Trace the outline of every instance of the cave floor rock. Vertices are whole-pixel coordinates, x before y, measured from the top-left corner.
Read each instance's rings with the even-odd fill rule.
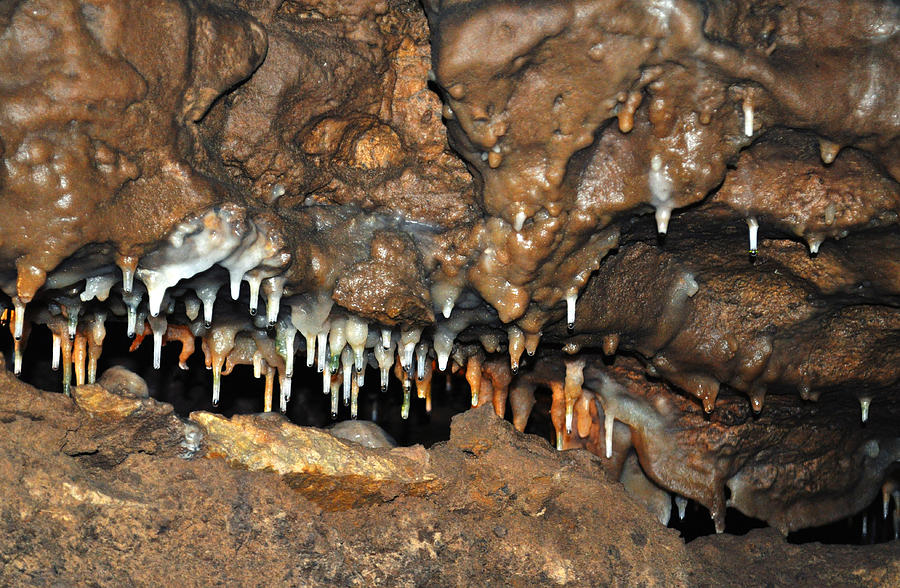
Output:
[[[489,585],[786,585],[899,585],[900,553],[896,542],[867,548],[787,544],[769,529],[742,536],[712,536],[684,545],[676,532],[662,527],[601,470],[599,459],[581,450],[558,453],[539,437],[520,434],[485,406],[455,417],[450,440],[430,448],[374,449],[347,446],[355,468],[369,458],[387,473],[378,479],[407,476],[406,483],[369,484],[364,469],[356,472],[363,501],[330,500],[315,493],[352,493],[354,481],[322,466],[317,484],[300,484],[261,462],[230,467],[245,449],[223,452],[220,431],[193,458],[184,434],[196,439],[197,426],[177,418],[169,405],[142,398],[138,411],[91,413],[63,395],[39,391],[10,377],[5,370],[0,372],[0,577],[2,585],[207,585],[379,585],[428,586]],[[229,421],[246,433],[281,430],[283,447],[290,446],[292,434],[308,440],[322,434],[275,418],[242,416]],[[336,478],[333,485],[322,482],[327,475]]]

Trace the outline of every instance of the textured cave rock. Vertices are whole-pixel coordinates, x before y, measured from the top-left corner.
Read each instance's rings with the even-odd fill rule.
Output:
[[[401,380],[403,419],[415,402],[431,407],[441,371],[467,381],[473,407],[488,404],[522,431],[547,407],[556,449],[585,448],[600,458],[536,452],[534,468],[587,468],[574,475],[583,495],[598,474],[619,481],[661,521],[673,513],[669,493],[708,507],[720,532],[729,506],[787,533],[844,519],[900,483],[900,10],[891,0],[626,1],[360,0],[163,0],[144,2],[16,0],[0,5],[0,305],[13,337],[0,341],[15,373],[37,353],[28,337],[49,328],[57,376],[111,448],[87,440],[52,483],[136,460],[143,484],[163,459],[199,450],[174,441],[184,424],[123,372],[103,373],[107,330],[127,331],[159,361],[163,344],[179,342],[182,369],[196,351],[209,369],[213,411],[225,376],[252,366],[267,412],[324,392],[338,417],[356,416],[360,390]],[[226,477],[222,500],[268,500],[278,488],[282,515],[298,504],[309,517],[329,517],[284,486],[332,496],[312,503],[338,505],[375,521],[408,512],[406,530],[468,507],[462,465],[442,462],[454,439],[428,459],[453,483],[422,491],[422,471],[372,483],[356,469],[335,483],[304,471],[287,480],[178,461],[195,476]],[[521,541],[540,550],[544,530],[560,541],[545,565],[505,563],[513,573],[586,583],[604,582],[598,572],[559,561],[597,555],[582,544],[611,524],[601,518],[566,539],[560,530],[598,514],[574,498],[556,517]],[[208,415],[223,455],[256,443],[254,463],[270,463],[287,420],[260,420],[257,440],[243,439],[242,420]],[[691,562],[676,571],[660,561],[656,568],[632,568],[624,582],[703,583]],[[475,513],[453,525],[481,529],[455,553],[496,539]],[[478,581],[453,555],[429,564],[469,583]],[[231,536],[264,532],[245,507]],[[529,443],[493,422],[483,425],[505,444]],[[388,545],[383,537],[352,535],[362,553]],[[58,408],[60,422],[75,423],[67,400],[39,396]],[[761,532],[752,538],[783,558],[789,551]],[[4,382],[0,395],[12,404],[23,389]],[[254,546],[258,556],[285,539],[272,536]],[[63,463],[66,459],[49,451],[27,459]],[[357,483],[366,508],[347,498]],[[218,556],[232,578],[244,573]],[[714,554],[724,543],[690,548]],[[192,495],[202,512],[214,501]]]
[[[327,484],[298,490],[290,476],[228,467],[224,459],[203,456],[207,440],[171,413],[171,406],[149,400],[134,414],[102,419],[62,395],[38,391],[3,374],[0,407],[3,503],[0,507],[0,578],[9,584],[157,583],[162,580],[200,585],[213,579],[230,583],[446,585],[621,584],[710,585],[731,584],[738,573],[752,583],[790,579],[808,583],[862,585],[897,583],[900,570],[893,547],[791,546],[759,531],[745,537],[717,536],[685,546],[674,531],[663,528],[613,480],[604,475],[600,459],[582,451],[556,453],[543,439],[518,433],[486,407],[457,417],[450,440],[422,453],[433,481],[427,488],[384,487],[376,504],[332,502],[335,492]],[[409,459],[358,446],[351,450],[358,456],[406,468]],[[335,453],[324,457],[322,479],[340,488],[347,478],[324,470],[346,463]],[[272,415],[235,420],[248,433],[271,427]],[[305,437],[327,435],[324,431],[295,427],[283,437],[287,448],[294,436],[300,448]],[[185,460],[186,445],[199,448],[200,453]]]

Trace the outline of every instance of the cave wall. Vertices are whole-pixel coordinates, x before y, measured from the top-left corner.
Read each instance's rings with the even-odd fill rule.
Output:
[[[222,377],[244,363],[265,377],[266,407],[286,407],[293,387],[320,387],[318,379],[294,377],[294,364],[316,365],[337,415],[340,396],[354,407],[367,364],[404,382],[406,412],[414,389],[429,403],[431,374],[448,369],[466,376],[475,406],[489,402],[524,429],[540,390],[549,390],[557,448],[586,447],[610,460],[608,470],[619,477],[634,452],[639,480],[707,505],[721,530],[727,504],[787,532],[857,513],[897,473],[900,362],[900,184],[899,7],[888,1],[630,2],[417,2],[189,1],[122,2],[22,0],[0,6],[0,288],[13,339],[10,366],[19,372],[31,328],[50,328],[65,387],[93,383],[107,328],[124,328],[156,347],[179,340],[185,360],[198,346],[211,370],[214,404]]]

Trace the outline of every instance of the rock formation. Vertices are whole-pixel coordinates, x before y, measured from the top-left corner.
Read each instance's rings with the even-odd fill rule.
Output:
[[[251,365],[267,412],[325,392],[334,417],[357,417],[361,392],[400,380],[400,414],[446,394],[431,383],[442,372],[466,383],[472,407],[489,404],[521,432],[547,407],[557,450],[585,448],[598,458],[536,455],[534,468],[587,468],[567,475],[586,480],[598,473],[621,482],[663,523],[688,499],[707,508],[721,533],[730,507],[786,533],[843,520],[884,497],[884,519],[900,521],[900,32],[900,6],[890,0],[606,0],[519,2],[496,0],[153,0],[11,0],[0,5],[0,302],[11,336],[3,340],[12,372],[26,372],[30,358],[44,353],[61,373],[62,391],[112,430],[145,411],[166,413],[126,370],[104,372],[107,331],[124,332],[153,349],[152,367],[163,366],[163,346],[178,341],[180,368],[201,350],[215,406],[227,375]],[[295,471],[275,458],[291,424],[278,418],[197,416],[210,444],[181,450],[187,457],[252,453],[320,507],[365,510],[385,497],[440,494],[463,480],[446,461],[431,470],[424,453],[398,449],[357,455],[326,435],[306,439],[329,464]],[[685,562],[681,575],[642,569],[622,582],[702,583]],[[601,582],[564,566],[545,570],[546,581]],[[597,526],[580,528],[558,552],[578,554]],[[574,496],[550,526],[594,516],[595,506],[578,515]],[[36,395],[68,422],[67,399]],[[526,443],[496,423],[484,426],[512,444]],[[228,473],[229,484],[253,484],[250,473]],[[50,342],[50,350],[27,346],[30,339]],[[416,508],[453,508],[451,499]]]

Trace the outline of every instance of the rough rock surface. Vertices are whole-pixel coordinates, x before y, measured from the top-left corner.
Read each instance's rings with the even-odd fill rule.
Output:
[[[154,455],[198,472],[202,466],[177,460],[201,451],[198,426],[184,424],[124,373],[99,380],[108,328],[154,348],[147,367],[164,365],[163,345],[180,342],[179,368],[202,353],[215,407],[226,376],[252,365],[266,410],[292,408],[326,392],[333,416],[356,416],[377,367],[383,389],[398,378],[403,419],[419,401],[431,411],[433,375],[449,370],[468,382],[473,406],[490,404],[521,431],[548,415],[556,448],[585,447],[602,460],[579,459],[586,471],[567,479],[584,493],[594,467],[621,481],[661,519],[669,491],[707,506],[722,531],[727,504],[787,532],[852,516],[883,488],[897,488],[900,433],[900,5],[890,0],[576,0],[525,3],[509,0],[130,0],[8,0],[0,6],[0,319],[11,331],[0,343],[12,371],[36,378],[29,362],[45,354],[79,410],[59,408],[59,420],[75,427],[55,461],[80,484],[96,469],[113,489],[123,462],[151,472]],[[285,421],[202,416],[216,450],[251,468],[265,463],[314,495],[330,483],[333,498],[310,502],[286,491],[277,505],[300,504],[294,516],[350,505],[359,467],[332,484],[310,469],[295,470],[265,454],[290,436]],[[445,515],[434,496],[450,496],[458,478],[441,470],[453,442],[401,467],[361,492],[373,522],[395,516],[410,528]],[[588,568],[546,568],[549,550],[593,555],[589,537],[603,526],[566,503],[553,521],[521,535],[544,558],[505,563],[510,573],[603,582]],[[278,477],[222,470],[224,504],[246,490],[249,504],[287,486]],[[490,536],[476,508],[459,520],[455,555]],[[658,581],[678,580],[661,560],[653,571],[628,562],[626,583],[659,574]],[[350,543],[365,554],[398,540],[369,531]],[[478,583],[461,561],[434,556],[452,578]],[[309,443],[328,455],[346,446],[309,432]],[[576,459],[530,452],[534,469]],[[212,497],[186,496],[222,522]],[[233,526],[257,530],[274,545],[281,539],[247,521]],[[550,496],[558,481],[527,483]],[[216,561],[237,574],[238,563],[217,552]],[[563,538],[559,529],[576,522],[577,540]],[[69,538],[86,519],[68,518]]]
[[[211,582],[370,585],[533,585],[538,584],[613,585],[718,585],[746,577],[748,584],[775,578],[854,585],[897,582],[899,572],[895,545],[872,548],[862,558],[856,548],[782,545],[780,538],[758,533],[744,538],[713,537],[686,547],[674,532],[661,526],[616,483],[607,479],[596,457],[581,451],[557,453],[542,439],[518,433],[486,407],[458,416],[450,440],[427,451],[428,466],[438,483],[423,491],[398,490],[389,500],[324,510],[276,473],[231,468],[219,457],[183,459],[184,425],[166,406],[148,399],[140,412],[119,419],[112,428],[64,396],[41,392],[3,376],[0,400],[0,482],[5,498],[0,508],[0,576],[5,584],[143,584],[169,580],[196,586]],[[248,416],[233,422],[249,434],[255,427],[272,428],[271,418]],[[391,461],[391,452],[355,447],[351,452]],[[296,428],[290,438],[323,433]],[[332,490],[322,487],[320,497],[328,497]]]
[[[727,578],[726,583],[737,586],[818,585],[822,586],[855,585],[865,584],[879,586],[896,585],[900,572],[897,547],[891,544],[867,547],[808,544],[801,546],[786,544],[775,530],[753,530],[745,536],[722,536],[699,538],[687,547],[693,556],[703,561],[716,562],[713,567]],[[698,585],[714,586],[723,581],[720,577],[703,575],[701,571],[696,579]]]

